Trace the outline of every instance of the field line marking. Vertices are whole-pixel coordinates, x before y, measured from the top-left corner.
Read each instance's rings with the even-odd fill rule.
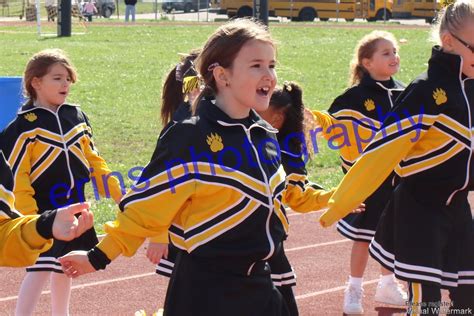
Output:
[[[317,296],[326,294],[340,291],[345,289],[346,287],[346,285],[342,286],[341,286],[329,289],[313,292],[308,293],[296,296],[295,299],[298,300],[304,299]],[[380,280],[379,279],[376,279],[368,281],[361,283],[364,285],[366,285],[376,283]]]
[[[119,278],[109,279],[101,281],[99,281],[77,285],[71,287],[71,290],[78,289],[99,285],[111,283],[118,282],[145,277],[156,275],[155,271],[150,273],[142,274],[125,277]],[[8,301],[15,300],[19,297],[17,296],[10,296],[8,297],[0,298],[0,302],[4,302]],[[40,294],[42,295],[48,294],[52,293],[48,290],[49,291],[44,291]]]
[[[324,246],[337,244],[352,241],[349,239],[340,239],[342,240],[338,240],[329,242],[314,244],[303,246],[285,249],[286,254],[287,253],[290,252],[295,251],[312,248],[315,248]]]

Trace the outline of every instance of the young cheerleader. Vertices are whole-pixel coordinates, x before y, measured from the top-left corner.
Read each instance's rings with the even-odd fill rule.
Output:
[[[471,212],[466,193],[473,188],[472,131],[474,96],[474,1],[460,0],[446,7],[439,19],[439,35],[441,46],[434,46],[428,65],[428,71],[414,80],[400,97],[381,128],[358,161],[348,172],[330,201],[330,209],[319,218],[325,228],[347,214],[352,205],[356,205],[373,193],[394,169],[400,179],[391,199],[380,220],[376,234],[370,245],[370,254],[385,267],[393,271],[398,278],[409,282],[408,314],[438,314],[441,298],[441,288],[448,288],[451,293],[451,304],[448,314],[460,313],[467,314],[474,306],[474,272]]]
[[[258,111],[258,114],[275,128],[279,130],[277,137],[281,152],[282,165],[287,175],[285,188],[280,202],[299,212],[307,212],[317,210],[326,206],[332,191],[325,191],[319,186],[308,181],[303,156],[307,155],[305,147],[302,141],[304,108],[301,88],[295,83],[285,83],[282,88],[276,88],[271,97],[269,107],[264,111]],[[296,285],[296,276],[285,254],[283,245],[268,261],[271,272],[272,281],[280,292],[289,310],[289,314],[293,316],[299,315],[292,287]],[[155,243],[156,251],[151,253],[148,248],[147,255],[151,262],[159,261],[157,273],[169,277],[172,273],[176,256],[175,248],[171,243],[166,257],[159,260],[163,250]]]
[[[266,109],[276,83],[275,62],[275,47],[266,27],[250,20],[236,19],[222,26],[209,38],[197,60],[197,68],[205,83],[203,95],[210,98],[199,99],[199,111],[191,118],[175,124],[162,135],[149,165],[145,168],[141,180],[143,191],[126,194],[120,205],[121,210],[115,222],[106,224],[107,234],[97,247],[88,252],[74,252],[61,259],[65,272],[72,277],[102,269],[120,254],[132,256],[147,237],[161,236],[161,243],[167,243],[170,224],[183,231],[170,237],[174,244],[178,244],[186,250],[179,252],[168,288],[164,309],[166,315],[288,315],[288,311],[272,281],[266,260],[278,250],[288,227],[284,209],[279,202],[285,183],[277,148],[275,130],[254,112]]]
[[[301,87],[293,82],[284,83],[283,88],[277,88],[272,95],[269,108],[264,111],[259,111],[258,114],[275,128],[279,130],[277,137],[280,148],[282,164],[286,174],[286,181],[285,190],[282,196],[282,203],[299,212],[313,211],[325,207],[333,191],[325,191],[317,185],[308,181],[305,164],[308,154],[303,136],[304,106]],[[292,287],[296,285],[296,276],[286,256],[282,242],[281,250],[272,256],[268,261],[271,269],[273,282],[282,295],[289,309],[291,315],[299,315]]]
[[[169,129],[173,125],[180,121],[187,119],[191,117],[191,105],[200,92],[200,83],[194,63],[200,51],[201,50],[195,49],[190,54],[183,56],[182,60],[170,71],[164,83],[162,95],[161,120],[164,127],[162,133]],[[146,251],[147,258],[156,265],[156,273],[165,276],[170,277],[172,272],[178,251],[172,243],[160,243],[159,239],[151,238]]]
[[[78,237],[85,231],[91,228],[93,224],[93,214],[88,209],[90,204],[84,203],[79,203],[60,209],[45,212],[39,216],[34,215],[28,216],[23,216],[15,210],[14,203],[15,201],[13,192],[13,177],[9,166],[6,161],[2,152],[0,150],[0,266],[19,267],[34,264],[40,253],[45,251],[52,246],[52,238],[63,240],[70,240]],[[79,218],[76,219],[75,215],[80,213]]]
[[[84,185],[93,178],[96,187],[101,195],[111,197],[118,203],[122,195],[118,180],[109,176],[110,171],[105,162],[99,155],[92,141],[92,132],[88,119],[78,106],[65,103],[71,84],[76,81],[76,72],[68,58],[59,50],[44,50],[34,55],[27,64],[23,79],[25,93],[28,100],[18,113],[17,118],[0,134],[0,146],[12,167],[15,182],[14,193],[16,197],[15,208],[26,214],[41,214],[48,210],[84,201]],[[52,314],[68,315],[71,281],[63,272],[57,258],[73,250],[86,250],[92,248],[97,242],[95,231],[91,228],[78,238],[68,242],[56,240],[52,248],[41,254],[35,265],[29,267],[20,289],[16,310],[16,315],[28,315],[32,314],[43,287],[49,277],[51,278],[51,292]]]
[[[336,99],[328,110],[329,114],[318,111],[313,111],[314,117],[321,127],[323,135],[329,140],[329,144],[341,136],[341,131],[345,130],[349,137],[335,147],[340,150],[343,172],[346,173],[354,164],[371,139],[379,129],[388,112],[393,108],[394,101],[403,90],[405,86],[391,77],[399,71],[400,62],[397,41],[391,33],[383,31],[373,31],[362,38],[356,47],[350,70],[350,83],[351,87]],[[369,255],[368,250],[369,244],[375,233],[378,221],[385,206],[388,202],[392,191],[392,177],[388,177],[373,194],[364,201],[366,207],[365,212],[349,214],[338,222],[337,229],[341,234],[353,241],[350,264],[350,275],[344,298],[343,312],[347,314],[363,314],[362,298],[363,294],[362,282]],[[380,280],[375,293],[375,300],[379,302],[401,306],[405,306],[406,294],[396,281],[392,272],[382,267]]]

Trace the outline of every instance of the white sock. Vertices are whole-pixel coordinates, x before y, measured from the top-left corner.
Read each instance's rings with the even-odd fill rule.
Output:
[[[361,288],[362,288],[362,284],[363,278],[358,278],[350,276],[349,277],[349,285],[354,287]]]
[[[381,275],[380,277],[379,284],[382,286],[384,286],[392,282],[395,282],[395,278],[393,273],[391,274],[385,275]]]
[[[52,316],[69,316],[69,305],[71,289],[72,279],[61,273],[51,273],[51,296]]]
[[[48,279],[51,272],[47,271],[40,271],[36,272],[27,272],[25,276],[21,285],[20,290],[18,297],[16,306],[15,315],[20,316],[27,316],[32,315],[36,305],[41,295],[42,290],[44,286]]]

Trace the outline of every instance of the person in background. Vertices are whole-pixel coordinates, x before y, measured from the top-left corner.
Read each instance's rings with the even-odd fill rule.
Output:
[[[105,161],[99,154],[93,140],[91,127],[88,118],[78,105],[67,103],[71,85],[77,80],[77,72],[64,51],[57,49],[46,49],[33,55],[27,63],[23,78],[24,89],[27,100],[18,112],[16,117],[0,134],[0,147],[12,168],[15,184],[13,191],[15,195],[15,207],[25,215],[42,213],[54,209],[85,201],[85,184],[92,181],[96,195],[113,198],[117,204],[122,196],[123,183],[113,176]],[[34,265],[27,267],[27,272],[20,288],[16,311],[17,315],[28,315],[32,314],[46,282],[51,279],[51,305],[53,314],[68,314],[72,280],[64,275],[57,258],[73,250],[88,250],[98,242],[95,230],[91,228],[79,237],[67,242],[56,240],[51,248],[41,254]]]
[[[334,100],[327,113],[319,111],[313,111],[314,118],[322,128],[322,134],[330,142],[337,138],[343,128],[347,131],[350,141],[345,141],[339,148],[343,172],[346,173],[355,163],[370,140],[380,128],[383,121],[391,110],[396,99],[403,91],[405,86],[392,77],[399,71],[400,65],[399,48],[396,39],[392,33],[376,30],[364,36],[357,44],[350,67],[350,87]],[[393,175],[388,177],[373,194],[364,201],[366,208],[364,212],[356,213],[351,213],[339,221],[337,225],[338,232],[353,241],[350,262],[350,273],[345,292],[343,307],[343,312],[347,314],[363,314],[363,276],[367,265],[369,254],[368,250],[370,242],[375,234],[376,228],[382,213],[391,196],[393,189]],[[396,280],[393,273],[382,266],[380,279],[375,294],[375,301],[382,303],[405,307],[407,296],[402,286]]]
[[[125,0],[125,6],[126,4],[125,13],[125,22],[129,22],[129,19],[131,15],[131,18],[132,22],[135,22],[136,8],[137,0]]]
[[[89,22],[92,22],[92,17],[98,13],[98,11],[93,1],[94,0],[88,0],[84,5],[82,11],[83,16],[87,18]]]

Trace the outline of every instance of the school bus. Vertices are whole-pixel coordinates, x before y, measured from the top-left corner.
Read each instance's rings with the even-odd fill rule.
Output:
[[[393,4],[393,10],[392,12],[393,18],[404,19],[425,19],[427,23],[431,23],[433,21],[441,7],[441,1],[435,0],[396,0]]]
[[[343,18],[348,21],[352,21],[356,18],[363,18],[369,21],[384,20],[389,20],[392,15],[392,0],[268,0],[269,16],[287,17],[295,21],[313,21],[316,17],[325,22],[331,18]],[[221,0],[219,14],[226,14],[231,18],[236,17],[253,16],[253,0]]]

